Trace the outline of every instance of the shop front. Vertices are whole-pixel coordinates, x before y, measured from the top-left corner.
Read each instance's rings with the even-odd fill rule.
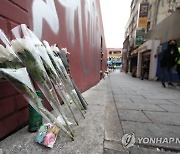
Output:
[[[145,77],[146,79],[150,80],[154,80],[156,77],[157,61],[157,56],[158,48],[160,41],[158,40],[149,40],[143,44],[140,46],[139,46],[137,50],[138,50],[137,67],[137,77],[141,77],[141,76],[143,72],[143,67],[145,62],[149,61],[149,66],[147,66]]]
[[[128,72],[130,72],[133,77],[136,77],[137,69],[137,65],[138,51],[139,50],[135,49],[129,53],[128,62]]]

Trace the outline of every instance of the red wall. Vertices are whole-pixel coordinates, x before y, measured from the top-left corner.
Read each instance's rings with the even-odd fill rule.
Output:
[[[0,9],[0,27],[11,39],[12,37],[10,31],[13,27],[19,24],[24,23],[28,25],[36,34],[41,40],[46,40],[51,44],[49,45],[57,44],[61,47],[66,47],[71,54],[69,55],[70,61],[70,65],[73,78],[75,82],[81,91],[84,91],[98,83],[100,80],[100,67],[102,67],[103,72],[106,68],[106,58],[104,34],[100,9],[99,1],[95,0],[67,0],[33,0],[29,1],[25,0],[1,0]],[[0,139],[1,139],[8,134],[13,131],[19,128],[27,122],[28,118],[28,110],[27,106],[28,104],[14,88],[6,81],[0,81]],[[101,62],[101,55],[102,51],[104,54]]]
[[[38,36],[41,40],[45,39],[51,44],[57,44],[61,47],[66,47],[70,53],[70,64],[73,78],[81,91],[84,91],[96,84],[100,79],[100,72],[101,36],[103,41],[103,49],[105,49],[104,35],[100,10],[99,1],[95,0],[67,0],[57,0],[50,3],[46,3],[41,0],[37,1],[33,1],[32,8],[30,8],[30,27]],[[53,16],[55,25],[51,27],[52,19]],[[49,14],[47,17],[47,13]]]

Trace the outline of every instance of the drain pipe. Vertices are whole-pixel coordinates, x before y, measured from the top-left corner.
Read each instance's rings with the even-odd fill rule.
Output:
[[[155,20],[153,25],[153,29],[156,25],[157,23],[157,17],[159,9],[160,1],[162,0],[158,0],[157,2],[155,15]]]

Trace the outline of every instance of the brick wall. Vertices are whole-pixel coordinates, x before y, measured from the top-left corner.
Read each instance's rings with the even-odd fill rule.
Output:
[[[0,139],[4,138],[6,136],[13,131],[18,129],[22,127],[26,122],[27,124],[28,116],[28,104],[24,99],[18,92],[8,81],[3,81],[1,78],[0,85]],[[0,8],[0,28],[7,34],[9,38],[12,38],[12,34],[10,32],[11,29],[17,25],[21,23],[24,23],[28,25],[28,20],[27,1],[25,0],[2,0],[0,3],[1,3]]]
[[[81,0],[75,5],[70,3],[63,0],[52,0],[51,3],[47,3],[47,1],[41,0],[0,0],[0,29],[1,27],[11,40],[13,38],[10,30],[17,25],[22,24],[27,24],[29,28],[35,32],[37,36],[43,40],[47,40],[51,45],[56,44],[60,47],[66,47],[71,54],[69,55],[71,71],[74,80],[80,91],[84,91],[98,83],[100,79],[100,70],[106,70],[106,59],[107,55],[105,51],[105,43],[103,27],[99,1],[93,0],[89,3],[85,0]],[[16,130],[20,128],[27,123],[28,117],[28,104],[18,92],[11,85],[8,81],[0,81],[0,140],[9,134]],[[50,109],[50,107],[44,98],[46,108]],[[67,13],[71,13],[70,14],[67,19]],[[33,11],[37,12],[33,16]],[[73,12],[75,16],[70,16]],[[56,24],[52,26],[55,21]],[[91,5],[88,8],[87,5]],[[76,9],[73,7],[79,7]],[[73,10],[69,10],[70,7]]]

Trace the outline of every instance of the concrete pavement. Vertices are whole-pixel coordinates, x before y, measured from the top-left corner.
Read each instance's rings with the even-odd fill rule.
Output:
[[[163,88],[160,82],[149,81],[131,77],[131,76],[124,73],[116,72],[109,75],[111,76],[107,79],[109,88],[108,96],[109,100],[106,104],[106,112],[105,131],[104,152],[105,154],[114,153],[124,153],[143,154],[148,153],[152,154],[159,153],[175,153],[180,152],[180,143],[178,139],[180,138],[180,87],[172,88]],[[124,149],[122,146],[122,143],[121,139],[124,134],[128,134],[131,133],[135,133],[135,145],[129,148]],[[171,137],[172,143],[168,142]],[[177,138],[177,142],[172,140]]]
[[[75,114],[75,115],[79,122],[79,126],[73,125],[71,127],[75,135],[75,140],[71,141],[67,136],[60,132],[60,136],[57,139],[54,145],[53,150],[40,145],[35,142],[35,137],[37,133],[29,133],[27,127],[24,128],[17,132],[0,142],[0,148],[6,154],[63,154],[102,154],[103,152],[104,132],[104,128],[105,106],[107,94],[107,85],[106,80],[102,80],[101,82],[84,93],[83,94],[88,103],[88,109],[84,119],[74,106],[71,105]],[[64,105],[63,108],[64,112],[70,121],[73,122],[73,119],[70,113]],[[0,154],[2,153],[0,149]]]
[[[77,118],[80,123],[78,127],[73,124],[72,128],[76,136],[75,141],[71,141],[65,136],[61,134],[58,138],[53,149],[48,149],[35,143],[34,140],[36,133],[28,133],[26,127],[2,141],[0,143],[0,149],[2,149],[4,153],[33,154],[49,153],[74,154],[76,153],[81,154],[117,154],[124,153],[143,154],[147,153],[151,154],[162,153],[178,153],[180,150],[180,143],[162,143],[159,140],[157,143],[149,142],[149,138],[162,138],[173,139],[180,138],[180,88],[163,88],[159,82],[149,81],[131,77],[130,75],[117,71],[111,73],[109,77],[107,77],[98,84],[84,93],[83,95],[89,104],[85,119],[82,118],[78,112],[74,109]],[[128,148],[123,148],[122,143],[122,136],[127,133],[134,133],[135,137],[135,145]],[[66,111],[68,119],[73,119],[67,111]],[[131,144],[134,140],[127,140]],[[142,138],[141,142],[138,141]]]

